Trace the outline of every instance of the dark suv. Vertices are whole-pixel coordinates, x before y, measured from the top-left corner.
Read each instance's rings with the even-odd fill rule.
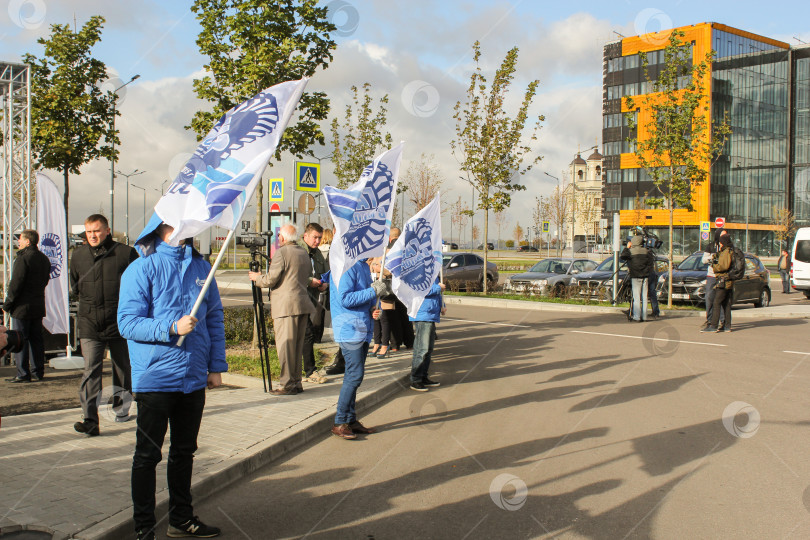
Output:
[[[705,291],[708,263],[703,262],[704,252],[698,251],[688,257],[674,269],[673,288],[673,301],[689,302],[699,304],[705,304]],[[770,304],[771,294],[769,279],[771,275],[758,257],[746,252],[746,268],[744,277],[734,282],[733,293],[733,304],[752,303],[757,307],[766,307]],[[668,272],[660,275],[657,287],[657,293],[660,301],[666,301],[668,292]]]

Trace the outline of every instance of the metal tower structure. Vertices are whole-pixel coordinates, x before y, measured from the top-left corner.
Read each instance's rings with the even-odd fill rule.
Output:
[[[2,187],[2,217],[0,247],[3,262],[2,267],[3,296],[10,279],[13,258],[14,234],[26,228],[31,228],[33,220],[32,212],[31,169],[31,125],[30,92],[31,76],[29,66],[24,64],[0,62],[0,142],[0,183]]]

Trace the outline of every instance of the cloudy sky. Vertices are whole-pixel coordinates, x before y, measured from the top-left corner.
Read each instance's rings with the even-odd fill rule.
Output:
[[[541,81],[531,114],[546,117],[533,150],[544,159],[521,180],[528,189],[513,201],[508,228],[529,223],[534,196],[549,195],[555,184],[544,172],[560,177],[576,153],[601,142],[601,61],[603,45],[618,38],[711,20],[791,43],[810,42],[807,24],[810,8],[805,2],[780,2],[777,9],[765,9],[763,2],[686,0],[655,3],[630,0],[591,2],[464,0],[395,2],[382,0],[331,0],[325,2],[338,29],[333,63],[311,79],[307,90],[324,90],[331,99],[332,117],[342,112],[349,99],[351,86],[371,82],[376,97],[390,95],[388,128],[395,141],[407,141],[402,171],[423,153],[433,154],[444,175],[442,200],[471,199],[471,188],[459,180],[460,171],[449,145],[455,134],[452,108],[464,95],[472,68],[471,44],[480,39],[483,67],[490,74],[514,45],[520,48],[520,59],[512,90],[513,106],[520,98],[530,80]],[[203,73],[204,60],[194,43],[200,29],[190,1],[120,0],[7,0],[7,13],[0,12],[0,31],[4,46],[4,61],[17,61],[25,51],[41,56],[42,47],[35,42],[55,23],[83,23],[95,13],[106,17],[102,41],[93,52],[109,66],[113,84],[137,74],[141,77],[122,91],[121,115],[116,122],[123,143],[117,168],[126,173],[138,169],[146,172],[130,179],[138,187],[130,190],[130,233],[136,236],[143,224],[144,196],[148,215],[159,197],[162,183],[174,177],[196,145],[194,134],[183,129],[195,111],[206,106],[192,93],[192,80]],[[109,162],[89,162],[71,182],[70,223],[81,223],[84,216],[100,210],[109,215]],[[124,230],[126,180],[115,180],[115,230]],[[264,177],[293,177],[293,160],[288,158],[268,169]],[[330,166],[324,162],[324,181],[334,184]],[[314,147],[314,156],[328,156],[331,147]],[[449,221],[445,216],[444,237],[450,238]],[[61,186],[61,177],[55,173],[50,176]],[[248,209],[247,214],[252,220],[256,210]],[[475,222],[483,223],[480,211]]]

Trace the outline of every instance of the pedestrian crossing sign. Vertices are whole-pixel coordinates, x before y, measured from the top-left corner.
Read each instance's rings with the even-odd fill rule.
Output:
[[[269,201],[270,203],[277,202],[283,202],[283,178],[270,179]]]
[[[711,222],[707,221],[701,221],[701,232],[705,232],[707,233],[710,231],[711,227]]]
[[[549,221],[543,221],[542,224],[542,232],[544,233],[548,233],[549,231]]]
[[[316,163],[296,162],[296,185],[295,189],[298,191],[320,192],[320,165]]]

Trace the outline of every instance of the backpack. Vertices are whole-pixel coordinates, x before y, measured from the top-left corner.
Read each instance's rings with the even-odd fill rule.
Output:
[[[746,268],[745,261],[745,255],[739,248],[735,246],[732,252],[733,254],[731,267],[729,268],[728,275],[728,280],[735,281],[742,279],[744,277]]]

